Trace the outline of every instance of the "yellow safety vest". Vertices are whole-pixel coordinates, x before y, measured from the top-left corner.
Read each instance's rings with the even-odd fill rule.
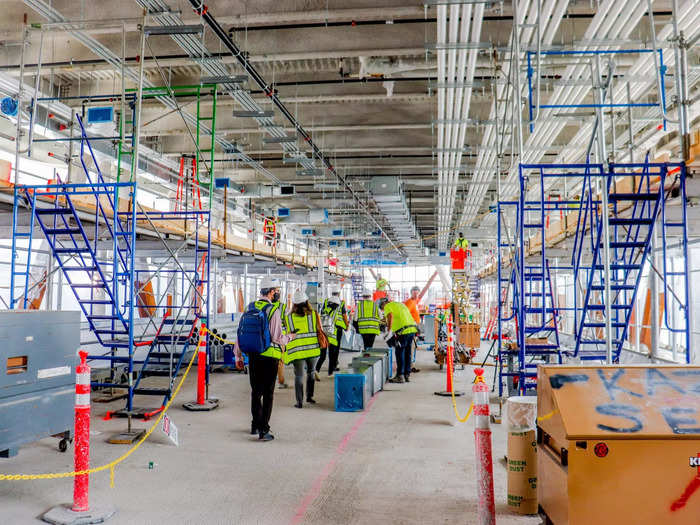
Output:
[[[320,356],[320,346],[317,334],[317,325],[316,316],[313,312],[303,317],[293,313],[288,314],[286,318],[286,323],[288,332],[296,331],[294,339],[287,344],[284,359],[285,365],[296,360],[311,358]]]
[[[376,290],[382,291],[387,287],[388,283],[388,281],[387,280],[382,278],[376,281]]]
[[[459,248],[467,249],[469,245],[468,241],[466,239],[462,238],[457,238],[454,243],[454,247]]]
[[[338,327],[344,330],[346,330],[348,327],[346,323],[342,314],[342,311],[345,305],[344,301],[341,301],[340,305],[335,309],[335,321],[334,326]],[[333,311],[328,303],[328,298],[324,302],[322,310],[322,314],[327,315],[333,315]]]
[[[390,302],[385,305],[384,310],[385,316],[392,313],[392,321],[390,330],[396,334],[400,335],[417,333],[417,327],[408,307],[402,303],[396,302]]]
[[[286,303],[276,302],[278,303],[273,303],[279,305],[281,318],[282,320],[282,330],[283,334],[287,334],[286,318],[287,314],[287,305]]]
[[[264,311],[266,307],[271,306],[267,310],[267,315],[268,323],[279,307],[279,303],[273,303],[263,300],[257,300],[255,303],[255,307],[259,310]],[[259,355],[278,359],[282,359],[282,350],[279,344],[272,341],[269,347]]]
[[[359,331],[360,334],[373,334],[378,335],[380,332],[380,316],[379,309],[375,303],[371,300],[368,299],[359,301],[357,308],[357,319]]]

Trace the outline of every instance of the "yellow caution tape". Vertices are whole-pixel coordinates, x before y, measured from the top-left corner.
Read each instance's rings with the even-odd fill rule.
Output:
[[[130,449],[121,456],[108,464],[93,468],[84,470],[58,473],[34,474],[0,474],[0,481],[19,481],[45,479],[56,479],[72,477],[100,472],[110,469],[110,487],[114,488],[114,467],[124,461],[140,447],[148,438],[159,424],[176,397],[189,373],[196,356],[198,352],[194,352],[190,360],[187,367],[172,396],[159,415],[154,423],[140,440]]]

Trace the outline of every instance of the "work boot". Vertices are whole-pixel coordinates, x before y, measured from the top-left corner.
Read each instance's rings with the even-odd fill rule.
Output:
[[[409,375],[404,375],[404,379],[406,383],[410,382],[409,377]]]
[[[394,378],[389,379],[389,382],[392,383],[404,383],[404,378],[397,374]]]
[[[274,435],[272,435],[269,431],[265,433],[260,432],[262,433],[259,434],[259,440],[262,441],[270,441],[274,439]]]
[[[306,401],[307,403],[312,404],[316,404],[316,401],[315,400],[311,398],[307,398]]]
[[[303,406],[301,402],[297,402],[294,406],[299,409],[301,409]]]

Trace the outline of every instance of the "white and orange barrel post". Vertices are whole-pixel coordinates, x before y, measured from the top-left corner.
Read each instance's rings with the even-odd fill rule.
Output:
[[[88,353],[84,351],[79,351],[80,363],[76,368],[76,385],[74,435],[74,471],[83,473],[74,475],[73,505],[61,505],[54,507],[42,516],[42,520],[51,523],[100,523],[106,521],[116,513],[116,509],[112,507],[90,508],[89,501],[89,476],[90,452],[90,420],[91,410],[90,403],[91,381],[91,370],[86,361]],[[95,521],[85,521],[89,519]]]
[[[495,525],[495,511],[493,473],[492,444],[490,425],[489,387],[483,379],[484,368],[475,368],[476,381],[473,386],[473,413],[475,424],[474,434],[475,438],[476,465],[478,500],[478,525]]]
[[[453,392],[453,365],[454,361],[453,350],[453,327],[452,316],[450,312],[447,318],[447,335],[446,360],[446,392],[451,393]]]
[[[199,331],[197,354],[197,388],[196,401],[184,403],[183,407],[188,410],[193,411],[207,411],[215,409],[219,406],[219,400],[214,398],[208,399],[207,394],[206,375],[207,377],[207,331],[206,324],[202,321]]]
[[[445,362],[446,372],[446,387],[444,391],[434,393],[437,395],[444,396],[460,396],[464,394],[461,392],[454,391],[453,378],[454,354],[454,341],[453,332],[454,330],[452,318],[452,314],[448,313],[446,321],[447,325],[447,336]]]
[[[86,362],[87,352],[79,351],[80,363],[76,368],[76,387],[74,436],[75,440],[74,453],[74,468],[76,472],[89,470],[90,448],[89,438],[90,434],[90,389],[91,371],[90,367]],[[81,474],[74,477],[74,494],[72,511],[77,512],[87,512],[89,508],[89,474]]]

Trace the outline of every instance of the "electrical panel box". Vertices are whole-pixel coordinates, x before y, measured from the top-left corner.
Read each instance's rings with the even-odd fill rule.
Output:
[[[279,217],[289,217],[290,213],[290,209],[288,208],[278,208],[277,215]]]
[[[20,445],[51,436],[69,437],[73,427],[75,391],[75,367],[78,362],[77,352],[80,344],[80,312],[58,311],[10,310],[0,312],[0,338],[3,342],[0,351],[0,455],[7,457],[15,454]]]
[[[111,106],[107,106],[103,107],[91,107],[87,108],[87,124],[100,124],[113,122],[114,116],[114,108]]]

